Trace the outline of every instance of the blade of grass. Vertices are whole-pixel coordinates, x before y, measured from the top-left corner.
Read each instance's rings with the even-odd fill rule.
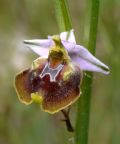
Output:
[[[86,74],[90,76],[89,77],[85,76],[83,81],[82,88],[82,95],[78,102],[78,108],[76,122],[75,136],[75,140],[76,144],[87,144],[88,142],[88,138],[89,124],[89,120],[90,106],[91,94],[92,86],[92,82],[93,74],[89,72],[89,73]],[[90,26],[89,38],[88,47],[89,51],[94,54],[95,52],[96,41],[97,33],[98,18],[99,12],[99,0],[91,0],[91,9]]]
[[[54,0],[55,10],[57,20],[60,32],[64,31],[68,31],[73,28],[72,27],[72,26],[70,17],[68,5],[67,0]]]

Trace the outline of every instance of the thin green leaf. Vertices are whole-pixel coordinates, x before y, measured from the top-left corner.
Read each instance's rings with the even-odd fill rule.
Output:
[[[78,102],[78,109],[76,122],[75,139],[76,144],[86,144],[88,143],[89,121],[90,106],[91,96],[92,86],[92,82],[93,74],[89,72],[89,73],[85,74],[89,76],[85,76],[83,81],[82,88],[82,93],[81,97]],[[92,5],[91,9],[90,26],[89,40],[88,44],[88,48],[90,52],[94,54],[95,52],[96,41],[97,33],[98,18],[99,12],[99,0],[91,0]]]
[[[68,31],[73,28],[72,27],[72,26],[69,12],[67,0],[54,0],[55,9],[56,15],[57,20],[60,32],[64,31]]]

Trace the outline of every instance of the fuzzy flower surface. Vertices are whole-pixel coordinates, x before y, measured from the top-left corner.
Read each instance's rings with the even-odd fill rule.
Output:
[[[24,40],[24,45],[32,49],[35,53],[39,55],[39,56],[40,57],[33,61],[32,66],[29,68],[17,74],[15,78],[15,86],[18,97],[21,102],[26,104],[30,104],[33,102],[39,103],[43,111],[45,111],[52,114],[58,112],[63,109],[64,109],[75,102],[80,96],[80,86],[82,81],[83,75],[83,71],[88,71],[99,72],[104,74],[108,74],[109,72],[109,67],[103,63],[90,53],[87,49],[80,45],[76,44],[76,42],[73,29],[68,32],[63,32],[58,35],[48,36],[48,39],[42,39]]]

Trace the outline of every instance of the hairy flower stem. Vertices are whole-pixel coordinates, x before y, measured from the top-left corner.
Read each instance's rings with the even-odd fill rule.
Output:
[[[63,112],[64,119],[61,121],[64,121],[66,124],[67,130],[70,132],[74,132],[74,129],[71,123],[69,116],[69,108],[67,112],[67,110],[61,110],[62,114]]]
[[[86,74],[90,76],[88,78],[86,75],[83,81],[82,88],[82,95],[80,99],[79,100],[78,105],[78,109],[76,123],[75,136],[75,140],[76,144],[87,144],[88,142],[89,121],[90,105],[91,98],[92,82],[93,75],[92,73],[88,73]],[[94,54],[95,52],[96,41],[97,33],[98,18],[99,10],[99,0],[91,0],[92,4],[91,10],[90,27],[89,40],[88,44],[88,48],[90,51],[90,52]]]

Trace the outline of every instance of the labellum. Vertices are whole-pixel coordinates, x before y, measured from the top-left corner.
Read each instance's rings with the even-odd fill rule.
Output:
[[[55,45],[54,46],[50,48],[48,58],[39,58],[34,61],[31,68],[24,71],[18,74],[15,78],[15,85],[20,101],[26,104],[31,104],[29,103],[35,102],[40,103],[42,110],[43,110],[50,113],[55,113],[63,109],[64,109],[76,101],[80,96],[80,86],[82,79],[82,73],[79,66],[73,63],[72,63],[67,51],[66,50],[62,44],[60,39],[59,36],[53,36],[52,38],[55,43]]]

